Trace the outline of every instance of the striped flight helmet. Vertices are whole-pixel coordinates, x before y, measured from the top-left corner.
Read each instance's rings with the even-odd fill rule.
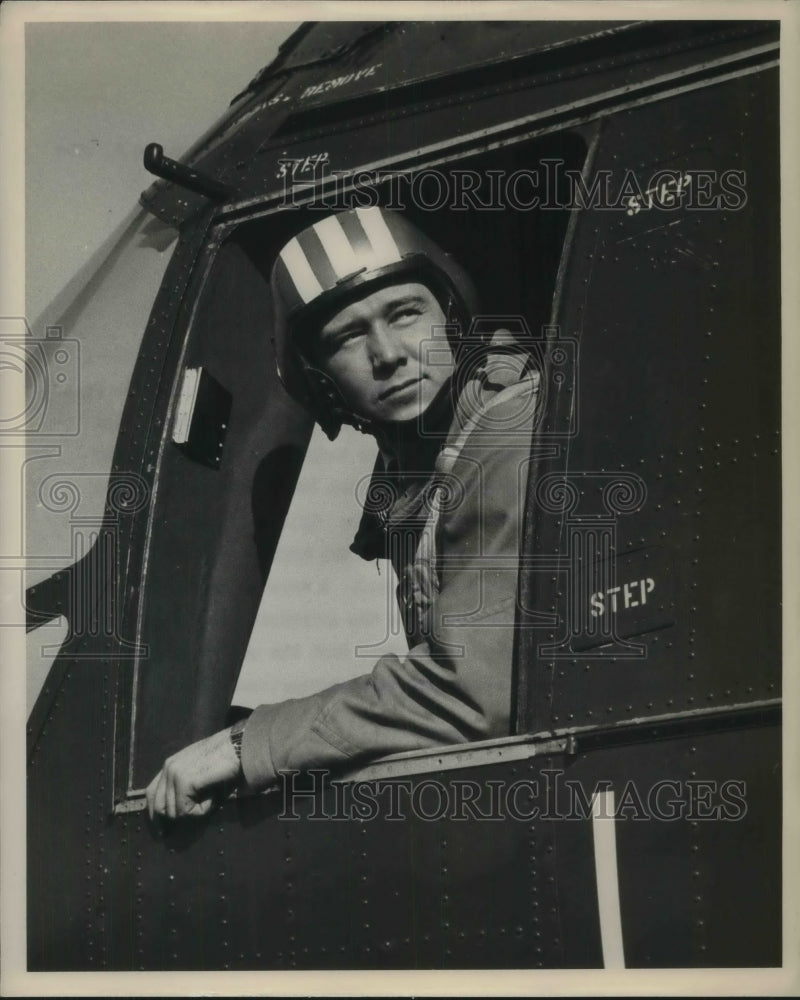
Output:
[[[279,377],[287,391],[313,415],[330,439],[334,439],[344,421],[368,432],[369,422],[348,410],[333,380],[312,363],[310,349],[323,324],[345,306],[385,286],[414,280],[426,285],[437,298],[456,339],[466,330],[477,309],[476,293],[466,272],[448,255],[400,214],[377,207],[357,208],[322,218],[295,236],[282,248],[272,270],[271,282],[275,316],[273,336]]]

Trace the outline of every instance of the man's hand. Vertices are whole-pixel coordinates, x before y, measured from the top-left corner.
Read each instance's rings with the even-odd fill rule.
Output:
[[[230,739],[230,729],[225,729],[205,739],[190,745],[167,759],[158,775],[151,781],[146,791],[148,813],[152,820],[156,815],[166,816],[172,819],[185,816],[204,816],[210,811],[214,798],[207,793],[215,786],[235,780],[240,775],[241,765]]]

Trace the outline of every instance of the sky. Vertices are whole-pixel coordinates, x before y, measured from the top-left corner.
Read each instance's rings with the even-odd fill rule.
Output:
[[[86,23],[29,23],[26,28],[26,300],[28,318],[35,318],[128,214],[142,192],[154,179],[142,166],[142,153],[149,142],[160,142],[167,155],[177,159],[226,109],[231,99],[275,56],[279,45],[300,22],[138,23],[97,21]]]

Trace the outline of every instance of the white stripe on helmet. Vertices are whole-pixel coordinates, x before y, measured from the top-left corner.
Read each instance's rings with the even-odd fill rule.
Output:
[[[306,305],[321,294],[323,290],[309,263],[301,246],[295,236],[280,252],[280,256],[290,276],[301,299]]]
[[[314,229],[319,239],[338,280],[343,278],[357,270],[363,265],[359,262],[347,236],[336,216],[331,216],[314,224]]]
[[[368,208],[359,208],[355,210],[358,218],[372,246],[373,252],[370,264],[375,267],[395,262],[401,260],[402,256],[379,207],[375,206]]]

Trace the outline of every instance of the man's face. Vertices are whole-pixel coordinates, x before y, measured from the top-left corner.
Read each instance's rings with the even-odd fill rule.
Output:
[[[424,284],[406,283],[383,288],[344,308],[322,327],[319,340],[319,353],[322,371],[332,377],[352,411],[371,420],[387,423],[409,421],[423,414],[454,370],[453,357],[444,331],[445,317],[433,293]]]

